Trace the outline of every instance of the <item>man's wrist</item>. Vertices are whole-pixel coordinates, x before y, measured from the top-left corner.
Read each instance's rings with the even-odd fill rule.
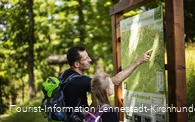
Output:
[[[140,61],[136,60],[135,63],[136,66],[140,65],[142,63]]]

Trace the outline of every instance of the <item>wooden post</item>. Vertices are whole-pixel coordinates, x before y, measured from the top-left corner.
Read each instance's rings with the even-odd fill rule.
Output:
[[[121,14],[116,14],[118,15],[113,15],[112,18],[112,41],[113,49],[112,47],[113,51],[112,50],[113,54],[113,59],[114,69],[114,73],[117,74],[121,69],[121,63],[120,48],[121,50],[120,45],[120,22],[123,18],[123,15]],[[115,106],[119,107],[119,108],[123,106],[122,97],[122,84],[121,84],[117,86],[115,86]],[[120,112],[118,114],[120,121],[123,121],[123,114],[124,113]]]
[[[180,111],[180,107],[187,107],[186,96],[186,76],[185,57],[184,36],[184,17],[183,4],[183,0],[166,0],[166,4],[165,2],[166,8],[166,14],[165,19],[166,17],[166,36],[167,58],[168,62],[167,66],[168,72],[168,99],[169,107],[174,106],[172,107],[177,107]],[[186,122],[188,121],[187,116],[187,112],[169,112],[169,121],[172,122]]]

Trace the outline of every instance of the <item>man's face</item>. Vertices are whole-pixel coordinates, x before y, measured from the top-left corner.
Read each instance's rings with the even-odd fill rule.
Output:
[[[80,61],[78,61],[79,63],[79,67],[81,71],[84,71],[89,69],[90,67],[90,62],[92,61],[90,57],[89,57],[87,52],[85,51],[80,51],[79,53],[81,57]]]

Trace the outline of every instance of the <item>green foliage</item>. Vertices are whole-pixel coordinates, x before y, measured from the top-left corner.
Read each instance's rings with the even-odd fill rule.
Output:
[[[13,104],[17,102],[18,92],[22,85],[21,85],[20,81],[26,76],[27,72],[27,48],[28,50],[27,41],[27,22],[28,22],[26,18],[27,15],[26,10],[25,1],[16,1],[18,0],[12,1],[6,1],[6,0],[0,4],[3,9],[0,13],[4,16],[3,17],[0,22],[1,27],[3,28],[0,35],[2,35],[0,38],[0,47],[1,56],[0,61],[2,62],[0,66],[1,70],[0,71],[0,75],[5,78],[7,78],[8,87],[7,85],[7,88],[5,84],[3,84],[5,91],[3,92],[8,93],[1,99],[6,99],[7,103],[3,105],[8,106],[10,101],[8,100],[11,99],[11,103]]]
[[[7,102],[8,97],[7,95],[9,92],[9,90],[5,88],[8,87],[9,84],[8,79],[9,78],[2,77],[0,74],[0,82],[1,80],[0,85],[0,114],[2,114],[7,110],[8,106],[7,107],[8,101]]]
[[[195,32],[194,27],[195,29],[195,23],[194,25],[195,21],[194,17],[195,15],[195,7],[192,6],[195,5],[195,1],[193,0],[184,0],[184,14],[185,30],[186,37],[185,40],[187,42],[195,42]]]
[[[58,65],[49,66],[46,60],[49,55],[56,54],[65,54],[70,47],[74,45],[81,45],[85,46],[91,58],[94,59],[96,57],[100,58],[99,62],[104,65],[107,72],[112,73],[112,59],[111,55],[112,51],[111,46],[111,24],[109,12],[109,8],[112,4],[113,1],[109,0],[94,1],[82,0],[82,6],[80,5],[81,3],[76,0],[62,1],[64,0],[35,0],[33,10],[34,14],[35,30],[34,57],[34,69],[36,90],[39,91],[41,90],[41,83],[49,76],[57,76],[59,72]],[[0,97],[7,100],[10,96],[12,100],[4,104],[9,107],[9,102],[16,103],[21,103],[27,100],[28,90],[29,90],[28,85],[28,42],[27,44],[29,31],[28,9],[26,1],[14,0],[12,1],[8,0],[4,0],[0,2],[0,49],[0,63],[1,61],[0,70],[0,74],[3,78],[7,78],[7,82],[8,86],[3,82],[2,86],[5,88],[2,92],[6,95]],[[91,71],[87,74],[92,74],[93,70],[89,70]]]
[[[195,92],[195,81],[194,83],[195,79],[195,61],[194,63],[195,59],[194,55],[195,53],[195,44],[190,44],[192,45],[187,46],[186,51],[186,71],[187,87],[187,99],[188,107],[191,107],[193,105],[194,107],[195,100],[195,96],[194,98]],[[195,112],[189,112],[188,114],[188,118],[189,122],[194,122],[195,120]]]
[[[37,109],[40,105],[40,98],[36,99],[38,98],[34,99],[33,98],[32,102],[28,102],[28,103],[21,106],[17,106],[16,104],[15,109],[13,106],[12,111],[9,117],[3,119],[1,122],[24,122],[28,121],[35,122],[47,122],[47,118],[44,118],[44,117],[40,111],[36,112],[36,109],[39,110]],[[27,112],[25,112],[25,111],[29,111]],[[22,111],[24,111],[23,113]],[[33,108],[30,108],[31,107]],[[21,109],[21,112],[20,111]]]

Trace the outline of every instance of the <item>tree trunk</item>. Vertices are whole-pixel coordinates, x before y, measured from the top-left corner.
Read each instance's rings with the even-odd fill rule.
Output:
[[[78,6],[78,14],[79,18],[78,23],[78,27],[80,40],[80,44],[82,42],[84,42],[85,36],[85,31],[84,27],[85,25],[84,21],[83,8],[83,1],[82,0],[78,0],[79,5]]]
[[[29,94],[30,98],[34,98],[36,95],[35,87],[34,82],[34,71],[33,73],[34,69],[33,71],[34,63],[34,41],[35,43],[34,34],[34,21],[33,6],[33,0],[27,0],[28,9],[29,25],[28,46],[29,47],[28,50],[28,66],[29,82]]]

